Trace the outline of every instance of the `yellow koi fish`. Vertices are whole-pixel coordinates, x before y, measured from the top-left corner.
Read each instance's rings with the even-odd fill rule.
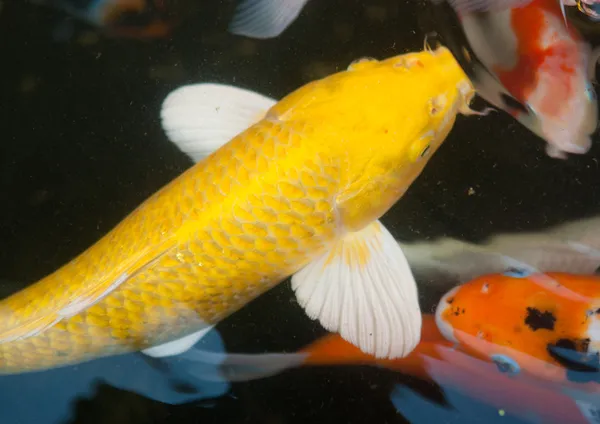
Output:
[[[458,113],[476,113],[468,108],[475,90],[446,47],[379,60],[367,59],[353,62],[347,70],[308,84],[278,102],[248,91],[212,84],[188,85],[172,92],[163,104],[162,123],[173,142],[199,162],[153,195],[93,246],[49,276],[0,302],[0,374],[45,369],[138,350],[152,357],[165,357],[186,351],[219,322],[291,275],[298,302],[312,319],[319,319],[324,327],[379,358],[405,357],[418,343],[421,330],[421,317],[415,281],[400,247],[378,219],[404,194],[449,133]]]

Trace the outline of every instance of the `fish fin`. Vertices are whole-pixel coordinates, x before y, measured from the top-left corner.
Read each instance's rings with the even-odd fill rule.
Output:
[[[92,284],[81,282],[71,285],[69,295],[48,294],[48,291],[65,291],[64,286],[60,285],[51,286],[46,289],[44,280],[4,300],[2,306],[1,313],[10,311],[10,316],[4,319],[10,324],[0,330],[0,344],[32,337],[53,326],[62,320],[73,316],[90,307],[108,295],[132,277],[153,263],[166,253],[172,247],[167,240],[161,250],[149,249],[134,257],[112,272],[107,272],[104,278],[97,279]],[[41,306],[32,312],[29,306],[31,298],[35,298],[37,293],[45,290],[47,295],[54,300],[45,307]],[[31,291],[32,295],[27,292]]]
[[[431,0],[436,4],[440,4],[444,1],[447,1],[454,10],[460,14],[490,12],[516,8],[525,6],[533,0]]]
[[[237,8],[229,27],[229,31],[234,34],[260,39],[274,38],[280,35],[298,16],[308,0],[244,0]]]
[[[310,318],[319,320],[328,331],[340,333],[342,337],[362,350],[379,358],[395,358],[407,356],[419,342],[422,324],[416,283],[402,250],[385,227],[377,220],[361,230],[347,234],[330,251],[305,267],[292,277],[292,285],[299,303]]]
[[[188,350],[193,346],[215,327],[212,325],[178,339],[156,346],[142,350],[142,354],[156,358],[178,355]]]
[[[251,91],[227,85],[210,83],[183,86],[173,91],[167,96],[162,105],[161,114],[162,126],[170,140],[183,152],[196,162],[201,160],[215,151],[252,125],[262,119],[266,113],[277,101]]]

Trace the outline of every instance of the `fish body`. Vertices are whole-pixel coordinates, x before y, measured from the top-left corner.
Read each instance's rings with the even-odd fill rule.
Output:
[[[591,83],[591,48],[583,40],[575,28],[566,24],[566,19],[560,3],[555,0],[509,0],[497,2],[493,0],[449,0],[458,16],[468,44],[480,63],[476,67],[471,78],[479,94],[497,107],[506,111],[525,126],[548,143],[547,152],[551,157],[566,158],[566,153],[585,154],[591,147],[591,135],[596,131],[598,116],[596,95]],[[463,51],[458,54],[469,56]]]
[[[181,353],[199,340],[213,326],[293,273],[292,284],[299,302],[311,317],[379,358],[405,356],[418,343],[421,322],[415,281],[397,243],[377,219],[402,196],[449,133],[458,112],[469,113],[468,104],[474,94],[471,84],[448,50],[442,47],[434,51],[407,54],[381,61],[363,60],[353,63],[348,70],[306,85],[250,119],[254,123],[149,198],[93,246],[45,278],[0,302],[0,373],[15,373],[72,364],[99,357],[140,350],[157,357]],[[205,124],[190,104],[190,94],[209,89],[203,86],[178,88],[163,105],[163,125],[173,134],[183,135],[188,128],[177,120],[187,113],[201,130]],[[231,90],[211,85],[227,113]],[[256,94],[232,92],[256,104]],[[260,106],[271,103],[263,97],[257,100]],[[218,116],[220,107],[211,108]],[[202,139],[195,145],[207,146]]]

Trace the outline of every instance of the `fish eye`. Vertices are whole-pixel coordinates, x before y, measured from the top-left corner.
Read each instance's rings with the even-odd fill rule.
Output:
[[[503,373],[511,375],[517,375],[520,371],[520,367],[516,361],[509,357],[505,355],[500,354],[496,354],[491,356],[491,360],[495,363],[499,371]]]
[[[503,275],[505,276],[517,278],[525,278],[531,275],[533,273],[525,269],[514,268],[510,268],[504,272]]]
[[[427,156],[427,155],[431,148],[431,144],[434,139],[434,135],[432,131],[426,134],[426,135],[412,143],[410,147],[408,152],[409,158],[412,162],[416,162]]]

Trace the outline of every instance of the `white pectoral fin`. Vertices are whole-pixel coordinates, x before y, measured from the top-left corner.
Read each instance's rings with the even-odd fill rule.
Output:
[[[292,277],[292,285],[300,305],[305,308],[307,315],[313,319],[318,319],[327,330],[340,333],[342,337],[362,350],[379,358],[397,358],[406,356],[414,349],[420,340],[422,320],[416,284],[407,261],[401,249],[390,233],[378,220],[359,231],[348,234],[328,253],[308,265]]]
[[[161,112],[162,126],[170,140],[183,152],[197,162],[214,152],[233,138],[264,117],[266,113],[277,101],[249,90],[221,84],[207,83],[202,83],[180,87],[169,94],[163,102]]]
[[[206,335],[210,331],[214,328],[214,326],[210,326],[201,330],[183,337],[142,351],[143,354],[156,358],[160,358],[164,357],[177,355],[187,351]]]
[[[308,0],[244,0],[238,7],[232,20],[228,30],[234,34],[260,39],[265,39],[277,37],[296,19]]]

